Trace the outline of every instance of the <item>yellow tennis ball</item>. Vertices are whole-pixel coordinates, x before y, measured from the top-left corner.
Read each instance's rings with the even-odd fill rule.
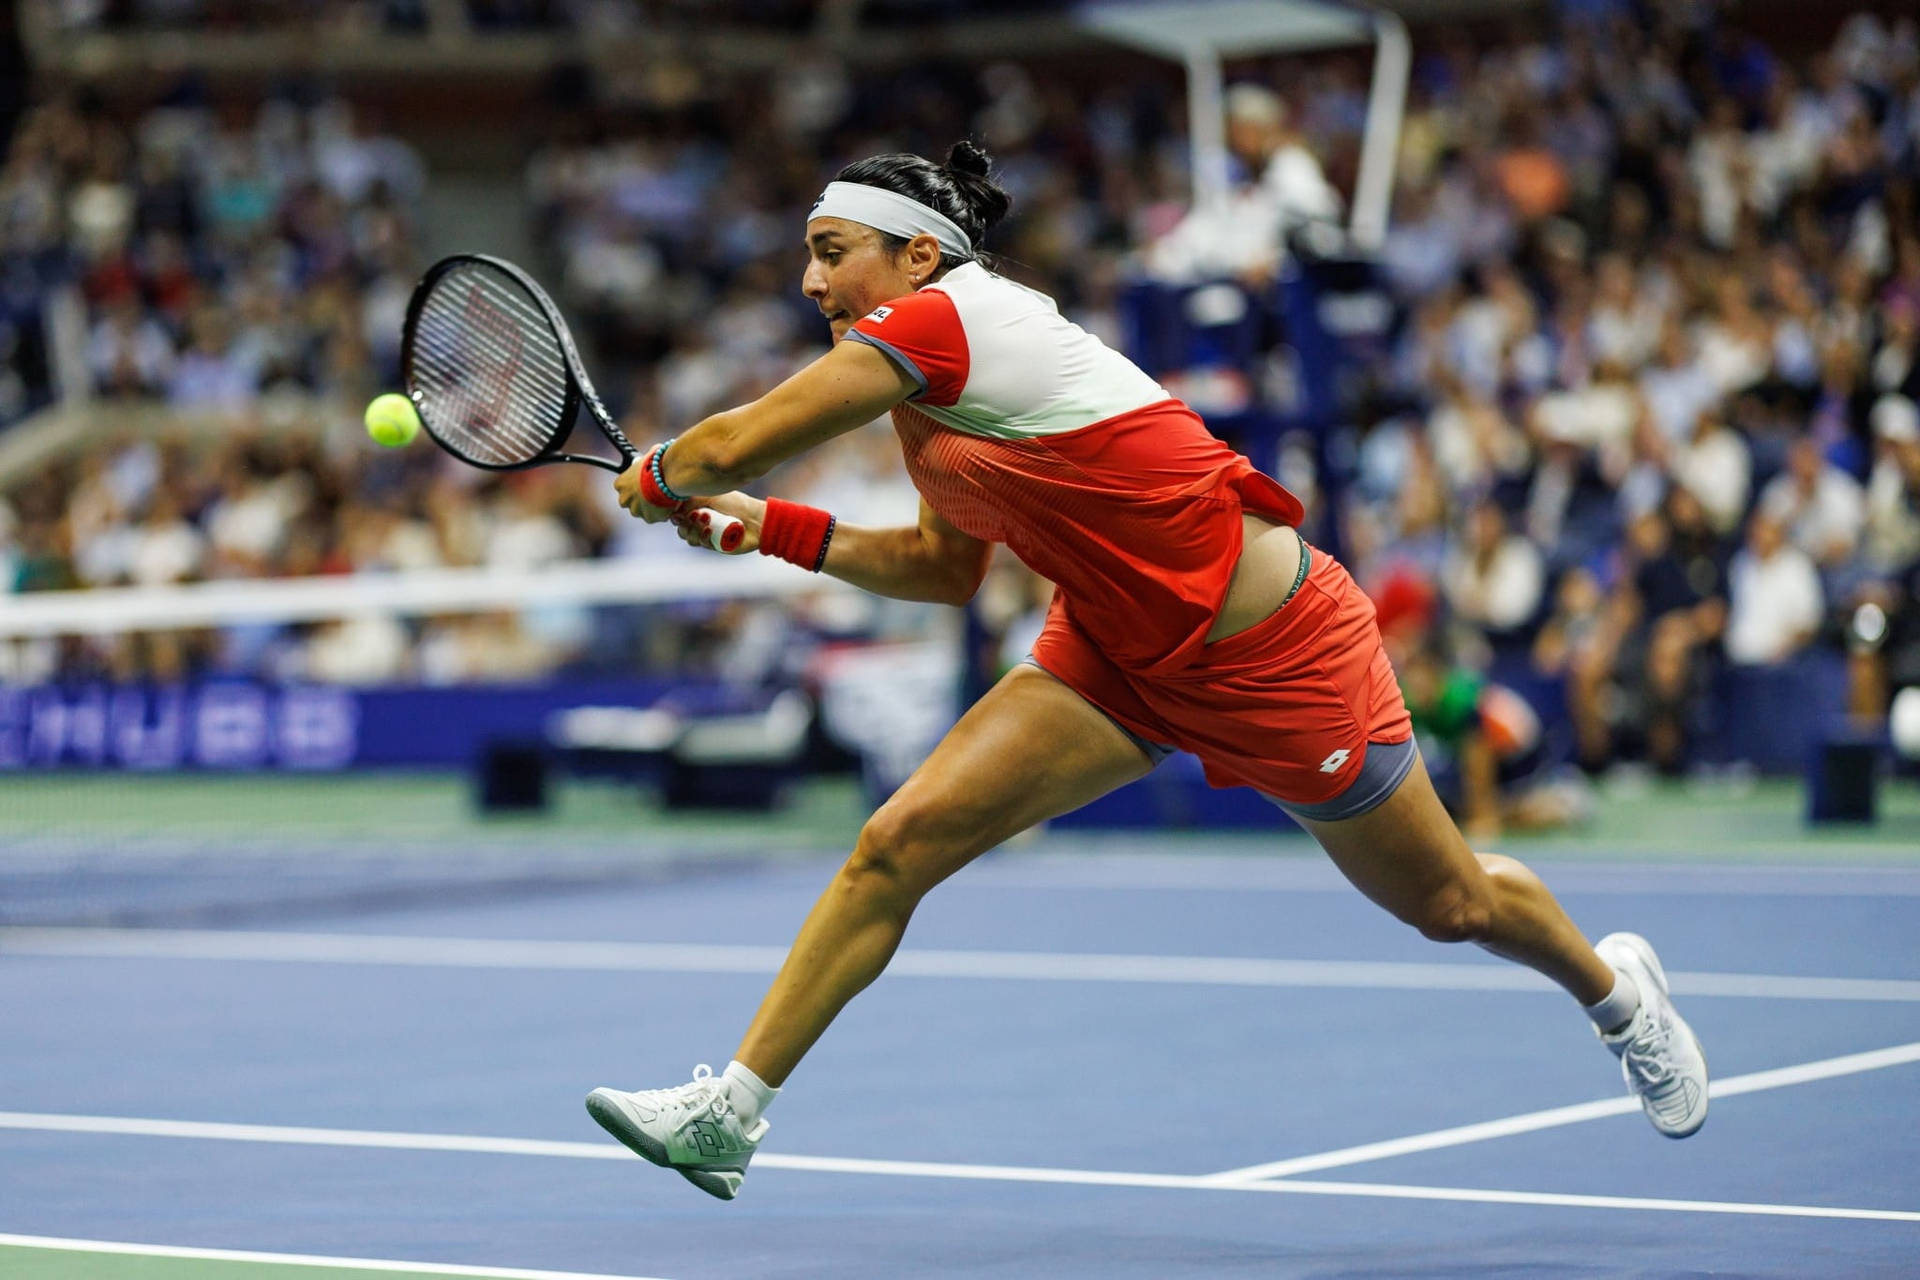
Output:
[[[378,395],[365,410],[365,421],[368,433],[379,444],[389,447],[405,446],[413,441],[421,427],[416,409],[408,397],[397,392]]]

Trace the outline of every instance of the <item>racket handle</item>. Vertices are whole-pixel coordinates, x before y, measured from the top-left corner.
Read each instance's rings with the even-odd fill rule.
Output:
[[[693,513],[693,517],[705,529],[707,545],[724,553],[738,554],[745,536],[745,525],[738,519],[710,509],[702,508]]]

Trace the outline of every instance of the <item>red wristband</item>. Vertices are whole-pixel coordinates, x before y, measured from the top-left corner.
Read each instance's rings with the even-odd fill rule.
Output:
[[[665,509],[677,509],[682,505],[679,501],[667,495],[656,478],[657,456],[667,446],[658,444],[642,458],[639,470],[638,487],[641,497],[650,505]]]
[[[767,501],[760,531],[758,547],[760,554],[774,556],[814,572],[820,572],[836,520],[827,511],[770,497]]]

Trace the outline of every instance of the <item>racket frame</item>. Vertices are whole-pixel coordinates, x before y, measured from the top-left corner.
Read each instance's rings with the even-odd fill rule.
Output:
[[[428,435],[450,454],[471,465],[492,471],[514,471],[557,462],[583,463],[620,475],[640,459],[639,451],[622,432],[598,396],[563,317],[547,293],[527,272],[506,260],[487,254],[463,253],[448,256],[433,264],[416,285],[409,301],[402,337],[401,369],[407,395]],[[436,431],[413,381],[413,356],[419,315],[438,281],[455,268],[474,263],[500,272],[527,291],[559,344],[567,374],[564,403],[559,422],[541,450],[531,458],[511,464],[477,460]],[[596,426],[621,455],[619,463],[593,455],[559,452],[571,433],[583,403]],[[707,518],[709,546],[734,554],[743,542],[745,528],[737,518],[710,511]]]
[[[569,330],[551,298],[529,274],[509,261],[487,254],[463,253],[445,257],[430,267],[413,290],[408,306],[402,337],[401,368],[406,393],[428,434],[443,448],[470,465],[493,471],[513,471],[556,462],[582,463],[621,474],[641,456],[606,410],[591,382]],[[566,397],[558,425],[540,452],[525,461],[506,463],[481,461],[451,443],[436,430],[415,384],[413,356],[418,318],[436,283],[452,270],[473,263],[505,274],[531,297],[560,346],[567,373]],[[583,403],[596,426],[621,455],[619,462],[588,454],[572,454],[559,451],[572,432]]]

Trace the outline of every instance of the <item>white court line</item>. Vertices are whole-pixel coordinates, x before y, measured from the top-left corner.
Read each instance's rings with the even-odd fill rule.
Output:
[[[1352,893],[1351,884],[1314,849],[1310,855],[1275,856],[1270,848],[1236,854],[1097,853],[1090,850],[1014,852],[976,862],[951,884],[966,889],[1189,891],[1195,892]],[[1588,895],[1693,895],[1735,897],[1920,897],[1920,866],[1719,865],[1536,860],[1529,849],[1505,850],[1523,855],[1557,893]],[[1051,845],[1064,843],[1061,837],[1048,837]]]
[[[1620,1097],[1527,1113],[1506,1118],[1225,1171],[1210,1176],[1212,1181],[1224,1184],[1283,1177],[1542,1130],[1638,1111],[1641,1105],[1632,1097]],[[1723,1098],[1913,1063],[1920,1062],[1920,1041],[1903,1045],[1716,1080],[1710,1084],[1710,1097]]]
[[[336,933],[86,928],[0,928],[0,954],[74,957],[254,961],[539,970],[773,974],[785,959],[785,947],[422,937]],[[1301,988],[1557,992],[1547,979],[1519,966],[1490,963],[1427,963],[1287,960],[1266,958],[903,949],[890,962],[889,976]],[[1668,971],[1673,991],[1684,996],[1920,1003],[1920,980],[1810,977]]]
[[[1273,1181],[1223,1181],[1216,1175],[1170,1175],[1078,1169],[796,1156],[769,1153],[756,1156],[755,1167],[830,1173],[1022,1183],[1452,1201],[1479,1203],[1903,1222],[1920,1223],[1920,1212],[1821,1206],[1602,1196],[1481,1189],[1295,1180]],[[404,1133],[23,1113],[0,1113],[0,1128],[348,1147],[491,1153],[631,1161],[636,1158],[611,1143],[581,1143],[418,1133]]]
[[[168,1258],[433,1275],[493,1278],[497,1280],[650,1280],[639,1276],[424,1263],[387,1260],[142,1244],[0,1233],[0,1247]]]

